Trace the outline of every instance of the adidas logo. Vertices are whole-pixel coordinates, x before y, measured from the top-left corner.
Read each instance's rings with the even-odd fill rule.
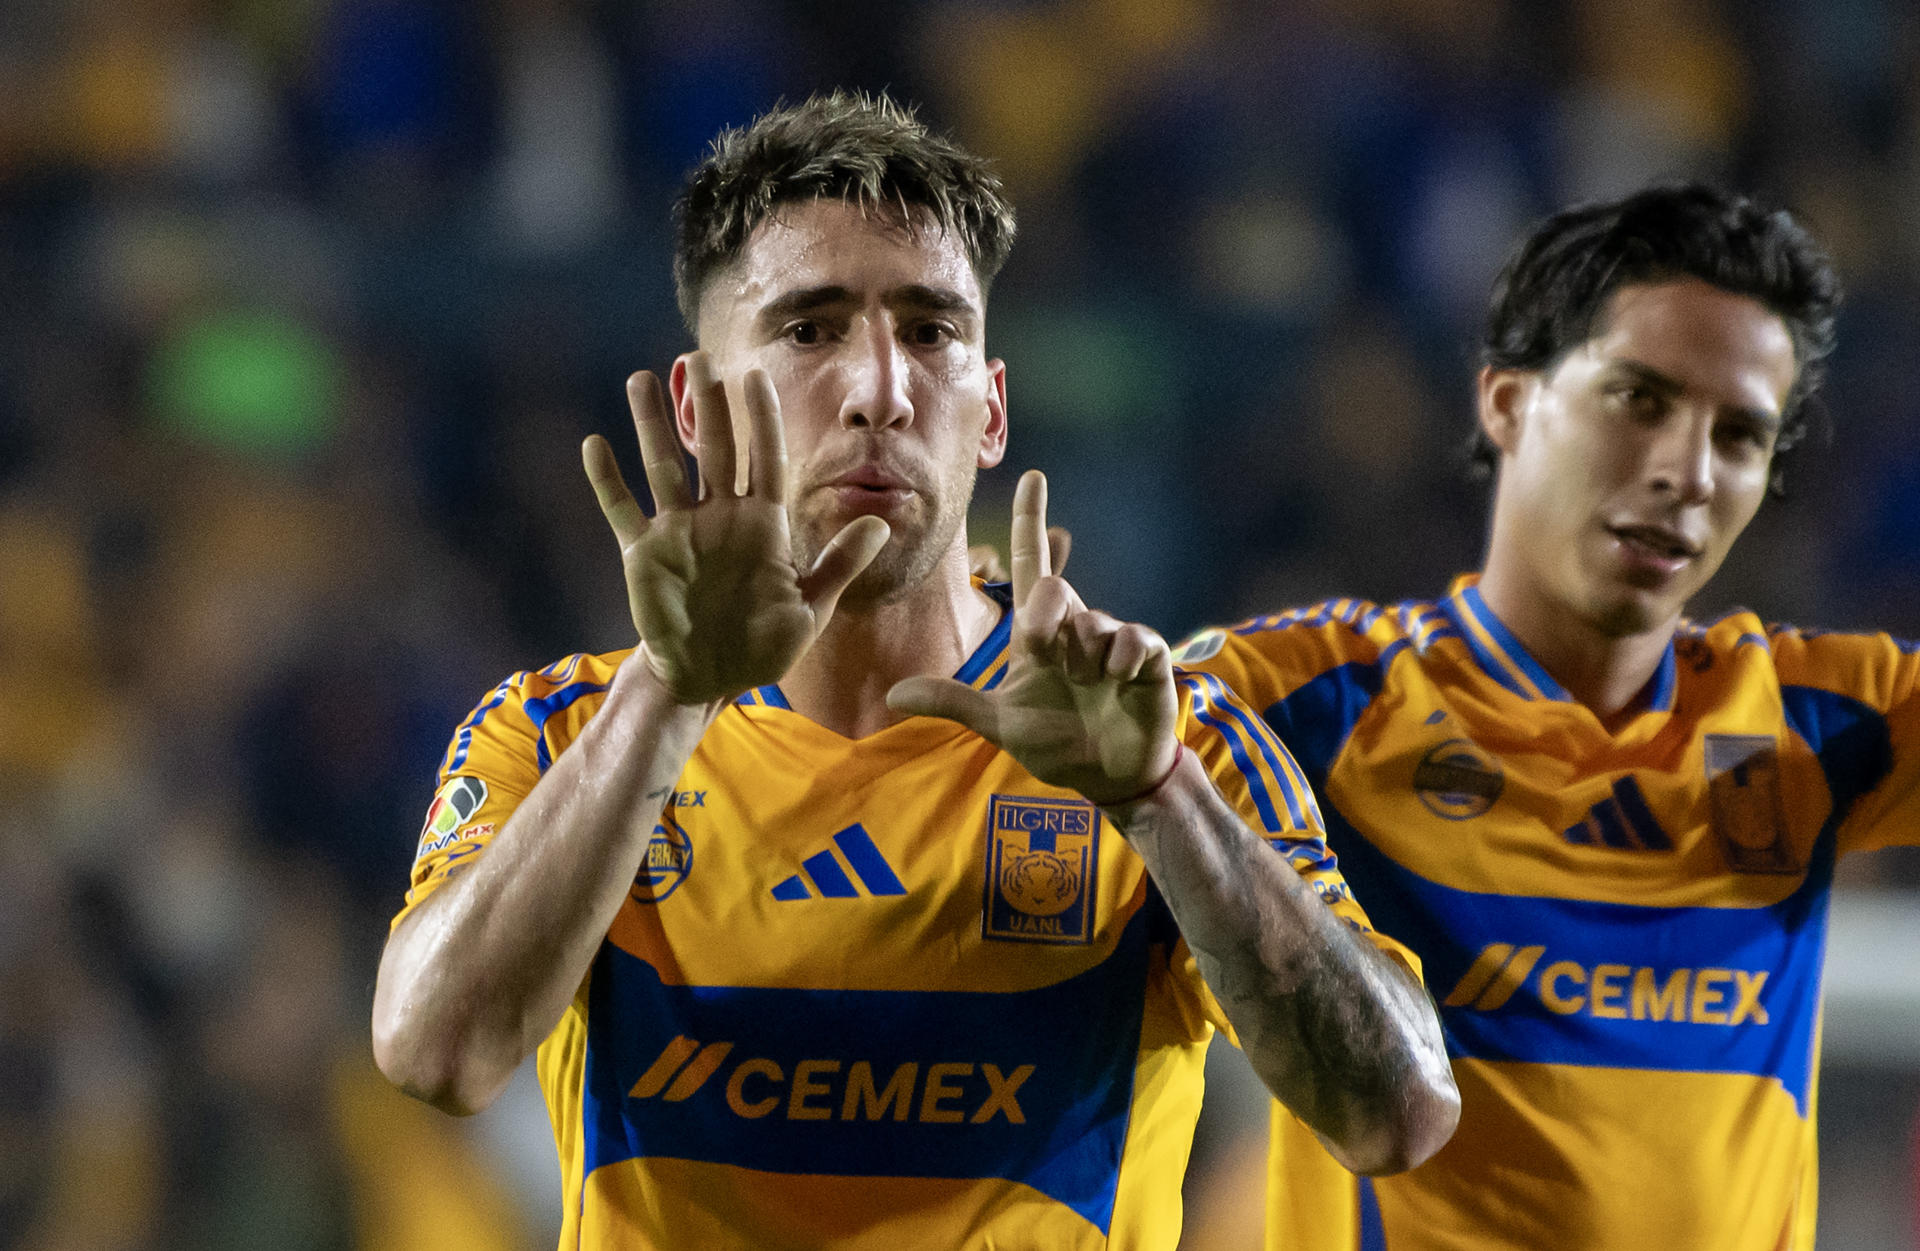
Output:
[[[870,896],[901,896],[908,892],[862,826],[856,823],[833,835],[834,846],[803,859],[801,872],[784,879],[770,890],[774,898],[783,902],[812,899],[815,893],[824,898],[859,898],[863,890]]]
[[[1624,850],[1664,851],[1673,849],[1671,839],[1655,819],[1633,777],[1629,775],[1616,780],[1610,797],[1593,806],[1585,817],[1562,832],[1566,840],[1576,845],[1603,846]]]

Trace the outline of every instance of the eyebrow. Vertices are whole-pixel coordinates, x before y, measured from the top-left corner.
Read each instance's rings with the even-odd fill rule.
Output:
[[[791,318],[855,301],[855,294],[845,286],[827,285],[792,290],[782,293],[760,308],[755,318],[756,325],[765,333],[770,333]],[[954,290],[917,284],[908,284],[885,292],[884,302],[891,306],[911,308],[918,311],[948,314],[969,322],[977,317],[978,311],[972,301]]]
[[[1639,361],[1624,358],[1611,361],[1610,367],[1630,375],[1644,385],[1667,396],[1681,394],[1686,388],[1683,382]],[[1783,425],[1783,416],[1780,412],[1749,406],[1733,406],[1728,411],[1769,431],[1776,431]]]

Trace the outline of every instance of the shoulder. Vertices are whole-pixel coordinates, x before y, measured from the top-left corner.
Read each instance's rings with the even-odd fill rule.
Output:
[[[1422,650],[1452,626],[1439,604],[1420,600],[1385,605],[1359,599],[1342,598],[1256,617],[1231,626],[1203,630],[1190,637],[1175,651],[1175,662],[1187,668],[1218,674],[1257,706],[1267,705],[1322,675],[1352,665],[1383,668],[1407,648]]]
[[[541,668],[512,673],[488,692],[456,730],[441,767],[443,775],[463,770],[488,742],[504,747],[514,743],[539,740],[536,751],[539,767],[543,769],[552,757],[544,741],[548,725],[567,712],[588,713],[607,689],[620,665],[635,650],[631,648],[604,654],[575,653]]]
[[[1911,682],[1913,673],[1920,668],[1920,641],[1905,640],[1883,631],[1848,631],[1813,628],[1763,621],[1750,610],[1736,610],[1707,624],[1683,623],[1676,636],[1676,650],[1703,649],[1718,657],[1737,655],[1764,656],[1783,686],[1813,686],[1870,702],[1894,685]]]

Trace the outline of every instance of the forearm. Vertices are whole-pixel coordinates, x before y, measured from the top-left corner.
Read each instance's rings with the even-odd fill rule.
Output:
[[[677,705],[652,678],[638,652],[616,675],[604,703],[472,864],[445,883],[393,932],[383,954],[376,986],[373,1021],[375,1056],[387,1076],[403,1089],[449,1111],[466,1112],[485,1107],[565,1012],[640,868],[659,814],[712,716],[712,709]]]
[[[1272,1092],[1317,1132],[1335,1156],[1355,1172],[1386,1173],[1414,1166],[1445,1142],[1457,1120],[1458,1099],[1431,1004],[1417,982],[1402,966],[1356,933],[1319,899],[1309,884],[1232,810],[1215,790],[1197,758],[1187,755],[1167,784],[1146,800],[1106,812],[1142,857],[1251,1063]]]

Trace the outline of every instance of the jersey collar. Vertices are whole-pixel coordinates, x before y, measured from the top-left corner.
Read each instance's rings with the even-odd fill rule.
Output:
[[[1487,605],[1478,588],[1478,575],[1465,575],[1456,579],[1441,607],[1455,625],[1481,668],[1498,683],[1523,699],[1575,703],[1571,695],[1545,670]],[[1648,708],[1657,712],[1670,712],[1677,682],[1677,668],[1674,644],[1670,638],[1648,688]]]
[[[1012,618],[1010,584],[1005,582],[985,582],[975,579],[975,585],[1002,608],[999,620],[984,640],[953,675],[956,680],[980,690],[992,690],[1006,674]],[[736,698],[735,703],[744,706],[763,706],[791,709],[787,699],[775,683],[749,690]]]

